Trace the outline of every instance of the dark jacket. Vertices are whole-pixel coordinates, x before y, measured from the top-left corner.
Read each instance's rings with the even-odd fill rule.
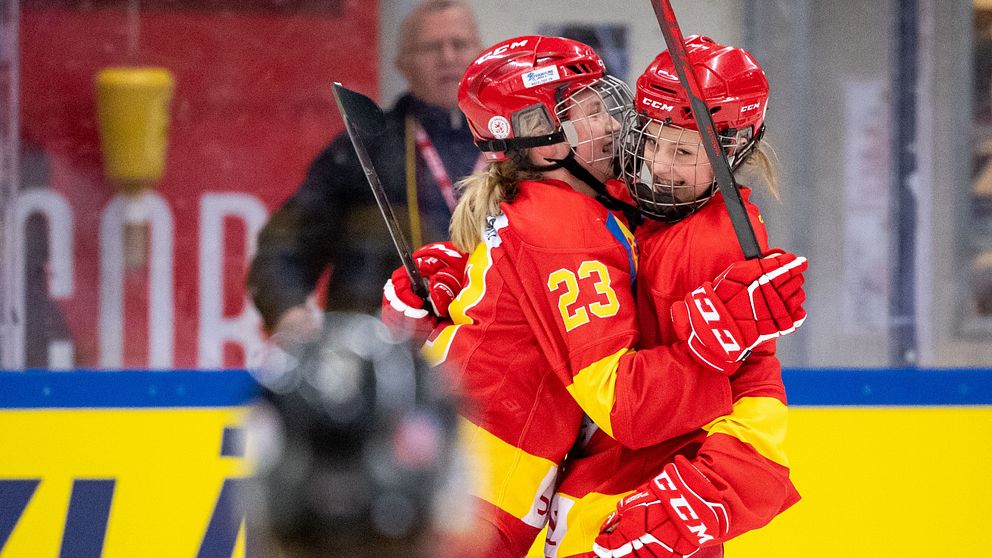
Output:
[[[305,302],[325,267],[332,266],[327,297],[327,309],[375,312],[380,306],[382,286],[400,262],[370,188],[347,134],[340,134],[317,156],[297,191],[272,216],[259,235],[257,252],[251,264],[248,279],[249,291],[268,328],[272,328],[285,310]],[[412,242],[407,209],[404,130],[406,115],[411,115],[422,125],[440,155],[453,183],[471,172],[479,156],[464,118],[459,112],[454,119],[449,111],[425,104],[409,94],[402,97],[386,115],[386,129],[380,137],[365,139],[366,147],[408,242]],[[447,238],[451,212],[426,164],[418,153],[416,167],[421,227],[424,243]]]

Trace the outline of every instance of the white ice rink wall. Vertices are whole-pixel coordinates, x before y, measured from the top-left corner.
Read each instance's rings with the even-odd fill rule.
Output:
[[[771,85],[766,139],[778,157],[780,196],[776,201],[758,185],[755,189],[772,244],[809,256],[808,286],[810,318],[799,334],[779,347],[784,363],[791,366],[885,367],[911,364],[919,366],[992,366],[992,316],[980,310],[982,292],[992,292],[992,211],[992,182],[990,169],[981,172],[992,142],[982,140],[992,127],[976,124],[971,109],[977,97],[992,96],[987,90],[972,90],[983,67],[974,59],[982,53],[975,26],[991,4],[986,1],[798,0],[787,2],[756,0],[672,0],[685,35],[699,33],[750,49],[765,69]],[[552,24],[618,25],[626,30],[629,66],[626,77],[631,82],[664,45],[648,0],[509,1],[496,3],[468,0],[477,12],[483,39],[491,43],[511,36],[537,32]],[[915,226],[912,273],[897,278],[895,208],[895,95],[907,86],[916,94],[915,170],[902,187],[913,191]],[[381,70],[382,100],[393,99],[405,86],[392,66],[396,39],[385,31],[395,26],[415,0],[402,0],[382,5]],[[915,84],[903,86],[897,82],[898,19],[907,10],[914,10]],[[909,320],[915,329],[911,354],[893,354],[904,339],[895,337]],[[898,288],[908,281],[910,301],[897,299]],[[910,316],[896,310],[899,305],[912,308]]]

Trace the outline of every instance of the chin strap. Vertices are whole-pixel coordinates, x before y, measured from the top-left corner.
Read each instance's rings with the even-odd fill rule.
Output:
[[[484,152],[505,152],[514,148],[519,149],[523,149],[560,143],[565,141],[565,137],[563,131],[558,131],[551,134],[503,139],[499,139],[479,140],[475,142],[478,148]]]
[[[609,194],[604,183],[594,176],[589,170],[584,167],[575,159],[574,152],[570,149],[568,155],[562,159],[553,159],[544,159],[568,171],[574,176],[591,187],[596,193],[595,199],[608,209],[622,212],[625,216],[632,232],[641,222],[641,213],[637,207],[616,198]]]

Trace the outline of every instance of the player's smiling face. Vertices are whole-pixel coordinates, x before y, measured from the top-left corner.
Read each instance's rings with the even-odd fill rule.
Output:
[[[582,165],[591,171],[601,180],[614,177],[613,166],[615,138],[622,125],[606,107],[600,94],[591,88],[584,88],[572,95],[567,115],[568,119],[574,129],[576,137],[571,141],[576,157]]]
[[[652,183],[656,194],[670,198],[671,202],[680,203],[691,202],[708,193],[713,183],[714,175],[698,132],[672,125],[664,125],[653,119],[646,127],[642,138],[644,167],[642,171],[642,181]]]

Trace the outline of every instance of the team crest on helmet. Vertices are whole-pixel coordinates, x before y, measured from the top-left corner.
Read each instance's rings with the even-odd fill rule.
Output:
[[[511,128],[510,123],[506,118],[497,115],[491,118],[488,123],[488,129],[493,135],[494,139],[504,139],[509,137]]]

